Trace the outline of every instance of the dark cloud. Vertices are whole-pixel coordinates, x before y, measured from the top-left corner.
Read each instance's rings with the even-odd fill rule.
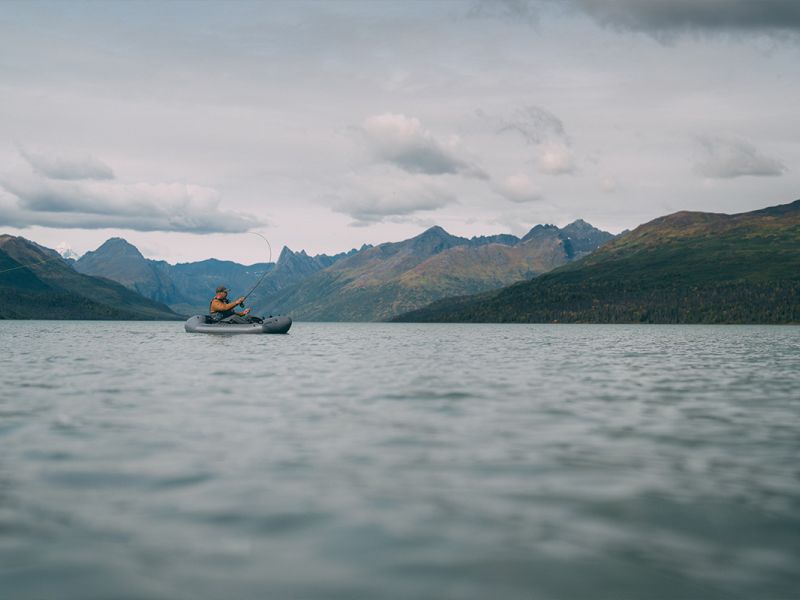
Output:
[[[362,125],[361,130],[370,152],[378,160],[392,164],[410,173],[417,173],[431,175],[458,174],[486,180],[487,175],[478,167],[463,157],[457,143],[444,144],[437,140],[432,133],[424,128],[418,119],[399,114],[382,114],[367,118]]]
[[[671,32],[685,30],[753,30],[800,31],[800,3],[796,0],[588,0],[556,0],[560,3],[577,7],[603,25],[644,32]]]
[[[564,143],[569,142],[563,122],[551,112],[538,106],[530,105],[518,109],[508,117],[492,117],[482,112],[477,113],[483,118],[488,119],[494,123],[497,133],[514,133],[519,135],[529,144],[533,145],[556,141]]]
[[[18,146],[19,153],[30,165],[37,174],[53,179],[66,180],[81,180],[85,179],[102,180],[114,179],[114,172],[110,167],[96,157],[86,154],[53,154],[31,151]]]
[[[545,8],[557,7],[580,10],[602,25],[614,28],[658,34],[666,34],[687,31],[777,31],[800,32],[800,3],[796,0],[479,0],[471,5],[467,12],[468,17],[505,19],[517,22],[540,23]]]
[[[703,154],[702,159],[694,165],[694,172],[706,178],[721,179],[728,179],[743,176],[780,176],[787,170],[786,166],[779,160],[773,157],[767,156],[758,151],[750,142],[740,139],[706,136],[696,139]]]
[[[85,181],[69,181],[19,178],[0,182],[0,224],[22,228],[37,225],[46,227],[94,229],[99,228],[116,228],[143,231],[172,231],[202,233],[236,233],[246,231],[264,223],[252,216],[236,212],[220,210],[217,191],[204,187],[180,183],[160,184]]]

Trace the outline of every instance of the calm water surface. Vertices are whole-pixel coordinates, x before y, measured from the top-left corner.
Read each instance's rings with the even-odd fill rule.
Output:
[[[797,599],[800,583],[800,328],[777,327],[339,324],[296,324],[288,336],[216,337],[184,334],[181,323],[0,322],[0,598],[7,599],[489,599]]]

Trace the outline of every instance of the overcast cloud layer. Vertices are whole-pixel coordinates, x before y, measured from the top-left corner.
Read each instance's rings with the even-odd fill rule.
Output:
[[[217,257],[251,262],[263,260],[261,245],[243,231],[260,230],[276,245],[325,253],[409,237],[436,223],[457,234],[525,233],[534,223],[551,222],[562,225],[579,218],[615,232],[679,209],[740,212],[800,198],[800,126],[795,99],[800,97],[800,2],[784,0],[530,0],[403,3],[329,2],[308,3],[0,3],[0,231],[20,234],[52,247],[64,242],[83,253],[115,234],[131,240],[148,256],[176,261]]]

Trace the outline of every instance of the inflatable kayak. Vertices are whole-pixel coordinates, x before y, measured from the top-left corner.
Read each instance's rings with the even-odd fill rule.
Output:
[[[264,319],[261,323],[239,324],[218,323],[214,321],[209,317],[197,315],[188,319],[185,324],[185,331],[189,333],[234,334],[282,334],[287,333],[290,328],[293,320],[287,316],[271,316]]]

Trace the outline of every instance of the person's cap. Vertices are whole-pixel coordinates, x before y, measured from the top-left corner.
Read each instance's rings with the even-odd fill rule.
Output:
[[[228,292],[229,290],[228,288],[223,285],[221,285],[216,288],[216,293]]]

